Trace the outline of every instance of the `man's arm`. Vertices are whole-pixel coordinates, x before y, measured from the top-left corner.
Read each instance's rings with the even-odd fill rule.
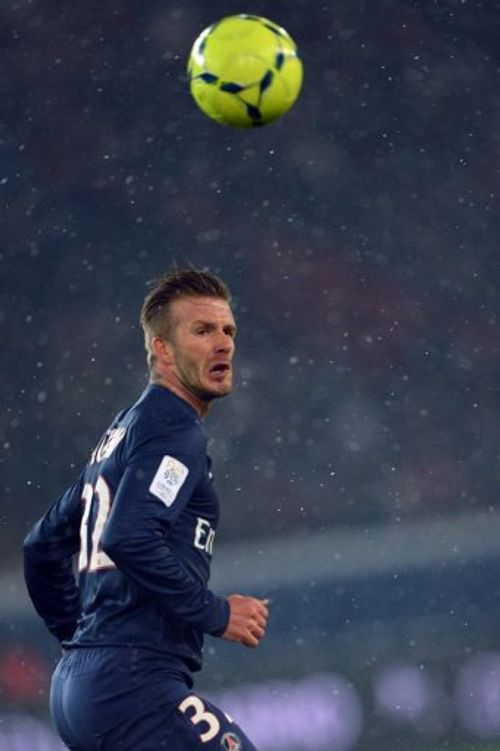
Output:
[[[142,444],[130,455],[128,465],[119,484],[101,540],[101,547],[121,572],[131,579],[140,590],[152,598],[180,620],[206,633],[219,636],[226,630],[229,619],[229,604],[225,598],[217,596],[194,574],[172,548],[169,539],[169,531],[181,517],[206,467],[206,447],[202,436],[191,429],[183,430],[181,426],[170,434],[152,435],[147,444]],[[164,491],[154,491],[157,485],[164,480],[162,469],[166,462],[171,466]]]
[[[60,641],[71,638],[75,630],[80,607],[79,600],[79,592],[75,579],[73,568],[73,557],[79,548],[79,531],[81,516],[81,507],[82,475],[78,481],[58,500],[36,524],[24,540],[24,574],[28,591],[35,608],[53,635]]]
[[[154,599],[177,618],[206,633],[218,635],[225,631],[229,618],[229,606],[226,599],[216,595],[193,576],[172,550],[161,528],[162,511],[157,500],[148,502],[147,496],[133,499],[128,495],[129,485],[126,477],[116,497],[101,540],[102,549],[122,573],[129,577],[141,591]],[[126,515],[120,512],[128,505]],[[127,496],[131,502],[127,503]]]

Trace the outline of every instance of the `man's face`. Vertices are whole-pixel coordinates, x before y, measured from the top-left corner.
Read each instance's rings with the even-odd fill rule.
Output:
[[[224,299],[192,296],[179,298],[172,303],[170,309],[172,336],[169,342],[173,356],[171,374],[180,386],[188,393],[205,402],[228,394],[232,388],[232,362],[235,346],[236,325],[230,306]]]

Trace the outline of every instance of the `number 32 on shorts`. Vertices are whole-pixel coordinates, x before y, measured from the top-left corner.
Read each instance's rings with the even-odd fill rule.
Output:
[[[200,733],[200,740],[205,743],[213,739],[220,731],[220,724],[219,720],[214,713],[207,710],[202,700],[197,695],[189,695],[179,704],[178,708],[182,713],[186,714],[193,725],[204,723],[205,731]],[[226,714],[228,721],[232,723],[232,719]],[[188,710],[193,710],[188,716]]]

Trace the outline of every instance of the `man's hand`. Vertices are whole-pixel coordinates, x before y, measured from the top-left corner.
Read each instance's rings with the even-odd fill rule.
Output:
[[[234,594],[227,597],[230,607],[230,615],[228,625],[226,630],[221,637],[227,640],[239,642],[248,647],[257,647],[262,638],[264,637],[269,613],[268,610],[269,599],[262,600],[252,597],[245,596]]]

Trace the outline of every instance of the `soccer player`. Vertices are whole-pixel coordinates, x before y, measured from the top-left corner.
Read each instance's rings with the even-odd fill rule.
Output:
[[[74,751],[225,751],[254,751],[254,745],[227,715],[193,690],[192,673],[200,668],[204,633],[256,648],[265,633],[268,616],[267,601],[243,595],[217,596],[208,587],[210,564],[219,512],[202,421],[212,401],[231,392],[236,329],[226,285],[212,273],[190,269],[168,272],[145,299],[141,315],[150,372],[150,383],[136,403],[118,414],[93,451],[79,478],[36,524],[24,542],[26,584],[35,608],[65,650],[53,676],[50,703],[54,722],[65,744]]]

